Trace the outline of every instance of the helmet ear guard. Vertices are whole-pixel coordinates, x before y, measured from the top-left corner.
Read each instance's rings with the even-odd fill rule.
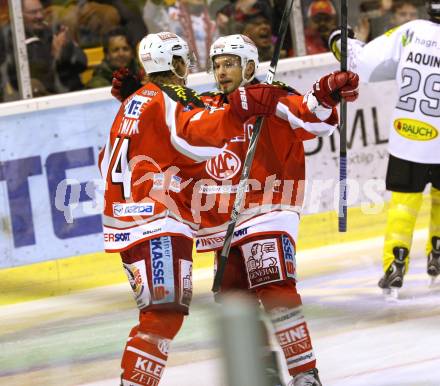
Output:
[[[147,74],[167,71],[171,71],[178,77],[182,79],[186,79],[191,62],[191,58],[187,42],[174,33],[166,32],[160,32],[153,34],[149,34],[142,39],[139,45],[139,52],[138,50],[139,59],[143,66]],[[173,57],[180,57],[184,61],[186,68],[185,74],[178,74],[173,64]]]

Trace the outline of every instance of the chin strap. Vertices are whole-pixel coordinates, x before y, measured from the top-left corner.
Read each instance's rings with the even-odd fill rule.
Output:
[[[246,67],[249,62],[246,62],[246,64],[242,66],[242,81],[240,85],[240,87],[244,86],[249,83],[254,79],[255,75],[255,70],[254,72],[250,78],[248,79],[245,78],[245,73]]]
[[[186,69],[184,75],[182,75],[178,74],[174,66],[171,63],[170,69],[173,73],[176,76],[184,81],[184,85],[186,85],[188,73],[189,71],[189,67],[190,66],[186,65]]]

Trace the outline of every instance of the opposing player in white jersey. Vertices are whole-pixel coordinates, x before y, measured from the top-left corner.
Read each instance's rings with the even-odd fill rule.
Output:
[[[402,287],[404,276],[408,269],[410,251],[416,218],[422,202],[422,194],[427,184],[431,182],[431,215],[429,237],[426,248],[427,256],[427,272],[432,281],[440,274],[440,104],[440,0],[429,0],[426,4],[430,20],[414,20],[393,29],[365,45],[354,39],[348,39],[348,67],[359,74],[361,81],[368,82],[396,79],[399,90],[398,100],[395,105],[390,126],[389,143],[388,149],[390,153],[386,178],[386,186],[392,193],[388,216],[383,255],[384,275],[377,284],[387,294],[398,297],[398,289]],[[330,36],[329,45],[336,58],[340,57],[340,31],[336,31]]]
[[[192,190],[188,184],[195,176],[190,173],[192,165],[221,153],[226,140],[241,133],[242,123],[255,114],[259,115],[274,112],[280,90],[268,85],[258,86],[237,97],[238,102],[216,110],[207,108],[194,91],[183,86],[188,72],[189,52],[187,43],[175,34],[164,32],[146,36],[140,43],[140,57],[150,81],[124,101],[113,123],[107,143],[100,155],[100,169],[106,184],[103,222],[105,250],[109,252],[119,252],[139,310],[139,322],[132,330],[122,358],[122,386],[151,386],[159,384],[167,358],[169,344],[179,330],[189,307],[192,295],[192,247],[197,225],[192,220],[191,208],[185,204],[191,201]]]

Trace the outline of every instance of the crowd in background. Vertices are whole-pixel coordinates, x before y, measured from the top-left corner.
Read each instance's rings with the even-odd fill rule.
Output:
[[[77,0],[22,0],[22,7],[33,97],[111,85],[112,72],[121,67],[127,67],[136,72],[141,68],[137,60],[136,45],[148,33],[171,31],[182,37],[187,41],[194,56],[193,72],[207,71],[209,64],[209,47],[217,37],[228,34],[241,33],[251,38],[258,47],[260,61],[267,61],[271,58],[278,27],[286,0]],[[425,17],[423,5],[425,1],[415,0],[351,0],[349,6],[349,22],[354,29],[359,40],[368,41],[382,34],[391,28],[413,19]],[[306,54],[310,55],[328,52],[327,41],[330,32],[339,25],[339,1],[323,0],[302,0]],[[0,0],[0,102],[19,99],[12,33],[7,0]],[[282,57],[296,56],[289,30],[283,48]]]

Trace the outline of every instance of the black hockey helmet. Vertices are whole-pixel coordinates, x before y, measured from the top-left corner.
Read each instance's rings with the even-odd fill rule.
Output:
[[[427,11],[431,19],[432,20],[436,22],[440,22],[440,0],[427,0],[426,3]]]

